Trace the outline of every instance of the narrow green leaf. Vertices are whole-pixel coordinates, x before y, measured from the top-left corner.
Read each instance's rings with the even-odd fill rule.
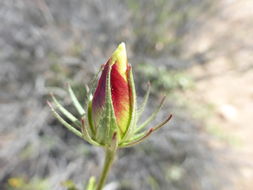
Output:
[[[161,102],[157,108],[147,120],[143,122],[144,123],[139,126],[141,127],[139,127],[135,130],[135,134],[136,133],[140,131],[144,128],[152,121],[153,121],[160,110],[165,100],[165,98],[164,96]]]
[[[171,120],[172,116],[172,114],[170,114],[164,121],[157,125],[153,127],[154,131],[155,131],[161,128],[162,127]]]
[[[82,138],[82,133],[66,122],[55,110],[50,102],[48,101],[47,103],[51,109],[54,115],[60,122],[61,123],[69,130],[76,135]]]
[[[144,111],[149,98],[151,86],[149,82],[148,85],[147,91],[144,97],[144,99],[140,107],[137,111],[137,122],[139,118],[140,118]]]
[[[79,114],[82,116],[86,113],[85,112],[81,105],[77,99],[77,98],[74,93],[70,85],[68,85],[68,90],[72,101]]]
[[[146,132],[146,131],[142,132],[141,132],[137,134],[134,134],[133,137],[123,143],[128,143],[132,141],[134,141],[138,139],[143,136]]]
[[[136,140],[125,143],[120,144],[119,147],[124,148],[133,146],[140,143],[144,140],[151,135],[154,130],[152,127],[151,129],[150,129],[140,137],[137,139]]]
[[[129,147],[137,144],[141,142],[149,136],[150,136],[151,133],[159,129],[165,125],[165,124],[169,122],[172,117],[171,113],[164,121],[157,125],[151,128],[148,132],[144,132],[137,134],[131,139],[129,141],[125,142],[122,144],[120,144],[120,147]]]
[[[52,99],[55,104],[59,110],[60,110],[62,114],[66,116],[69,120],[73,122],[77,122],[78,120],[78,119],[64,108],[55,97],[52,93],[51,95]]]

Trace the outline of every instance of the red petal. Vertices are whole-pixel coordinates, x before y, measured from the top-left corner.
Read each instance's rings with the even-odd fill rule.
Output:
[[[112,67],[111,74],[111,82],[112,98],[114,109],[115,114],[117,119],[117,122],[121,129],[122,130],[126,129],[127,126],[130,118],[130,91],[128,81],[126,81],[120,73],[118,69],[118,64],[114,64]]]
[[[130,106],[131,108],[130,101],[130,90],[129,85],[127,80],[125,80],[121,74],[118,69],[118,64],[115,63],[112,67],[111,70],[111,92],[114,111],[116,118],[118,124],[122,132],[127,128],[130,118]],[[98,85],[94,94],[93,100],[92,103],[92,110],[94,122],[96,128],[96,123],[100,120],[100,116],[104,115],[103,114],[104,109],[103,107],[105,104],[106,98],[105,100],[106,94],[106,81],[110,66],[110,59],[105,65],[98,83]]]
[[[101,114],[103,108],[102,108],[105,103],[106,89],[106,81],[107,75],[109,71],[109,60],[105,65],[99,80],[98,83],[92,102],[92,106],[93,118],[95,120],[100,118],[95,118],[100,114]]]

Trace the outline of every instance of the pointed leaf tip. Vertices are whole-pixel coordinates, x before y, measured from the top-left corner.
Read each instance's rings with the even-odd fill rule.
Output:
[[[53,107],[51,102],[48,100],[46,101],[49,107],[52,108]]]
[[[155,131],[161,128],[162,127],[171,120],[172,116],[172,114],[170,114],[163,122],[154,127],[153,126],[153,131]]]

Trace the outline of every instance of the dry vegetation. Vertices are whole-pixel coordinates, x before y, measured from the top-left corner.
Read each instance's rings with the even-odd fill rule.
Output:
[[[100,0],[1,0],[0,8],[0,121],[0,190],[45,190],[50,189],[59,190],[63,189],[62,181],[71,180],[82,190],[90,175],[98,175],[102,162],[102,150],[92,147],[70,133],[54,119],[45,103],[50,91],[56,94],[66,106],[70,107],[70,101],[67,97],[64,89],[67,82],[71,83],[79,94],[81,100],[84,96],[83,86],[90,80],[100,64],[104,63],[111,52],[120,41],[126,42],[131,62],[136,69],[135,73],[139,95],[143,95],[147,81],[151,80],[154,89],[149,106],[151,111],[163,93],[169,93],[168,101],[162,112],[156,120],[158,121],[169,112],[174,114],[172,123],[157,133],[149,140],[134,148],[121,150],[117,161],[110,176],[107,190],[134,190],[138,189],[149,190],[217,190],[230,184],[224,173],[229,171],[227,164],[219,160],[219,152],[209,147],[209,140],[213,138],[204,129],[203,123],[193,119],[191,109],[185,109],[186,105],[178,104],[182,99],[182,95],[178,101],[177,92],[182,92],[193,85],[194,81],[184,74],[185,69],[197,63],[203,63],[202,58],[205,54],[194,54],[183,45],[189,41],[189,34],[196,33],[204,23],[203,14],[207,17],[215,13],[217,7],[213,5],[215,1],[181,0],[136,1],[132,0],[121,1],[111,0],[106,1]]]

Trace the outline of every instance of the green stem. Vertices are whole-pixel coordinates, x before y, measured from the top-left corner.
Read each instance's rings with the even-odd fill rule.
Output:
[[[106,148],[104,165],[103,168],[98,184],[96,190],[102,190],[103,187],[108,175],[110,169],[114,160],[115,155],[116,151],[117,150],[111,150],[108,148]]]

